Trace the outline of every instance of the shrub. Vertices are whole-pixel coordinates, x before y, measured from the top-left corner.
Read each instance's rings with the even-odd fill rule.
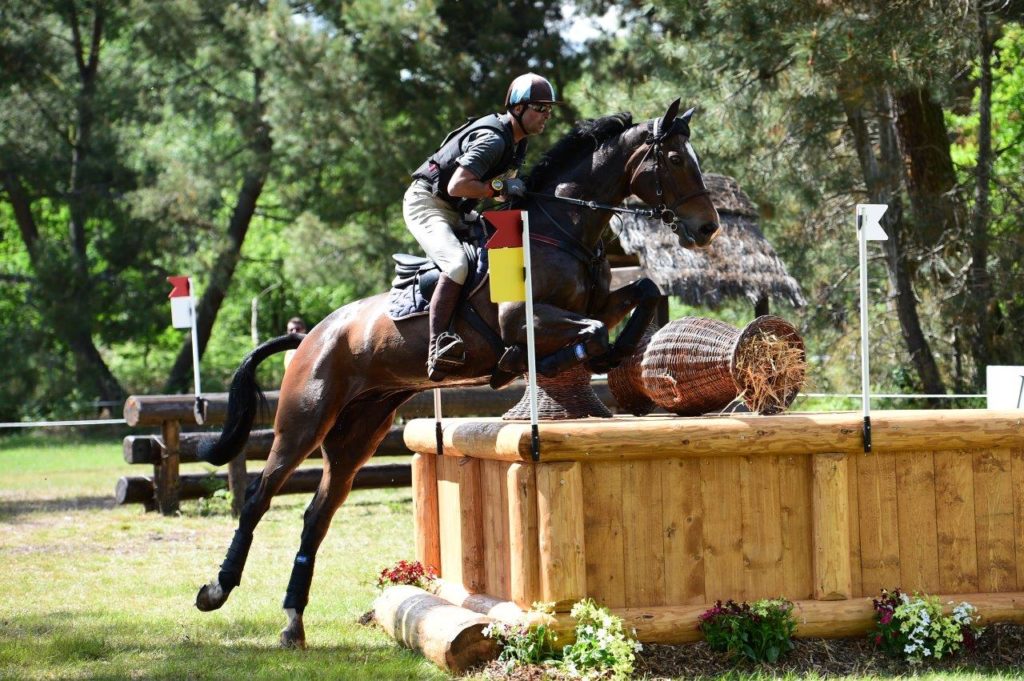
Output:
[[[411,585],[426,589],[437,576],[433,569],[426,568],[417,561],[409,561],[401,560],[393,566],[382,569],[377,580],[377,586],[381,589],[394,585]]]
[[[632,675],[636,652],[642,650],[642,645],[624,633],[622,620],[588,598],[575,604],[570,615],[576,620],[575,643],[563,647],[562,664],[566,672],[580,678],[600,678],[627,679]]]
[[[793,649],[792,637],[796,626],[792,613],[793,603],[784,599],[763,599],[751,604],[729,600],[724,605],[719,601],[699,617],[698,627],[713,650],[728,653],[730,657],[742,656],[756,662],[774,662],[783,654]]]
[[[945,656],[956,654],[964,648],[973,649],[983,630],[978,625],[977,611],[971,604],[963,602],[953,607],[951,614],[945,615],[937,597],[917,593],[911,597],[897,589],[891,592],[883,589],[880,598],[873,600],[876,624],[873,634],[875,645],[888,654],[903,658],[912,664],[919,664],[928,659],[940,659]]]

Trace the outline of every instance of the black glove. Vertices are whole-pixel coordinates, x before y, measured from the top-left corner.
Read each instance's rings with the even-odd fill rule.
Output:
[[[512,178],[505,182],[504,192],[506,196],[513,197],[523,197],[526,192],[526,186],[523,180],[516,178]]]

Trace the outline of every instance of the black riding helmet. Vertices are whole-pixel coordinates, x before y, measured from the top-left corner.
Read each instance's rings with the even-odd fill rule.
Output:
[[[557,105],[562,104],[557,98],[554,86],[546,78],[534,73],[526,73],[514,79],[508,89],[505,100],[505,108],[522,126],[521,114],[518,115],[512,112],[512,108],[521,104],[540,104]]]

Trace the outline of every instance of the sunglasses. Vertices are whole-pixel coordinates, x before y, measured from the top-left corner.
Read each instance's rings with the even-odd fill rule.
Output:
[[[552,110],[552,105],[544,104],[527,104],[528,108],[538,113],[544,114],[545,113],[550,113]]]

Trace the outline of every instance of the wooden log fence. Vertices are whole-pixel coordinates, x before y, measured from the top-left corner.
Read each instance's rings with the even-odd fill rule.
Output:
[[[220,435],[214,432],[187,432],[182,429],[196,425],[193,395],[132,395],[124,403],[124,418],[130,427],[155,427],[160,429],[160,435],[130,435],[123,440],[123,453],[126,463],[153,465],[153,476],[128,476],[118,481],[116,492],[117,503],[145,503],[148,508],[169,515],[178,512],[181,499],[193,499],[208,494],[210,475],[180,474],[180,464],[197,462],[199,447],[214,440]],[[485,385],[445,390],[442,397],[444,418],[499,415],[516,405],[523,395],[523,383],[518,383],[497,392]],[[245,469],[245,460],[266,460],[274,436],[271,430],[254,430],[243,451],[228,467],[227,479],[235,515],[240,512],[250,475]],[[398,420],[429,417],[434,415],[432,391],[416,395],[399,410]],[[205,426],[221,426],[227,415],[228,393],[212,393],[203,396],[207,400]],[[396,425],[391,429],[374,456],[400,456],[413,454],[403,443],[402,426]],[[266,402],[256,418],[256,425],[272,424],[277,407],[278,391],[265,392]],[[614,411],[615,402],[604,380],[594,380],[593,387],[599,398]],[[302,480],[286,486],[282,493],[312,491],[317,484]],[[406,482],[378,486],[402,486],[410,484],[411,472],[396,479]],[[393,479],[369,474],[368,479]],[[310,458],[321,456],[318,450]]]

